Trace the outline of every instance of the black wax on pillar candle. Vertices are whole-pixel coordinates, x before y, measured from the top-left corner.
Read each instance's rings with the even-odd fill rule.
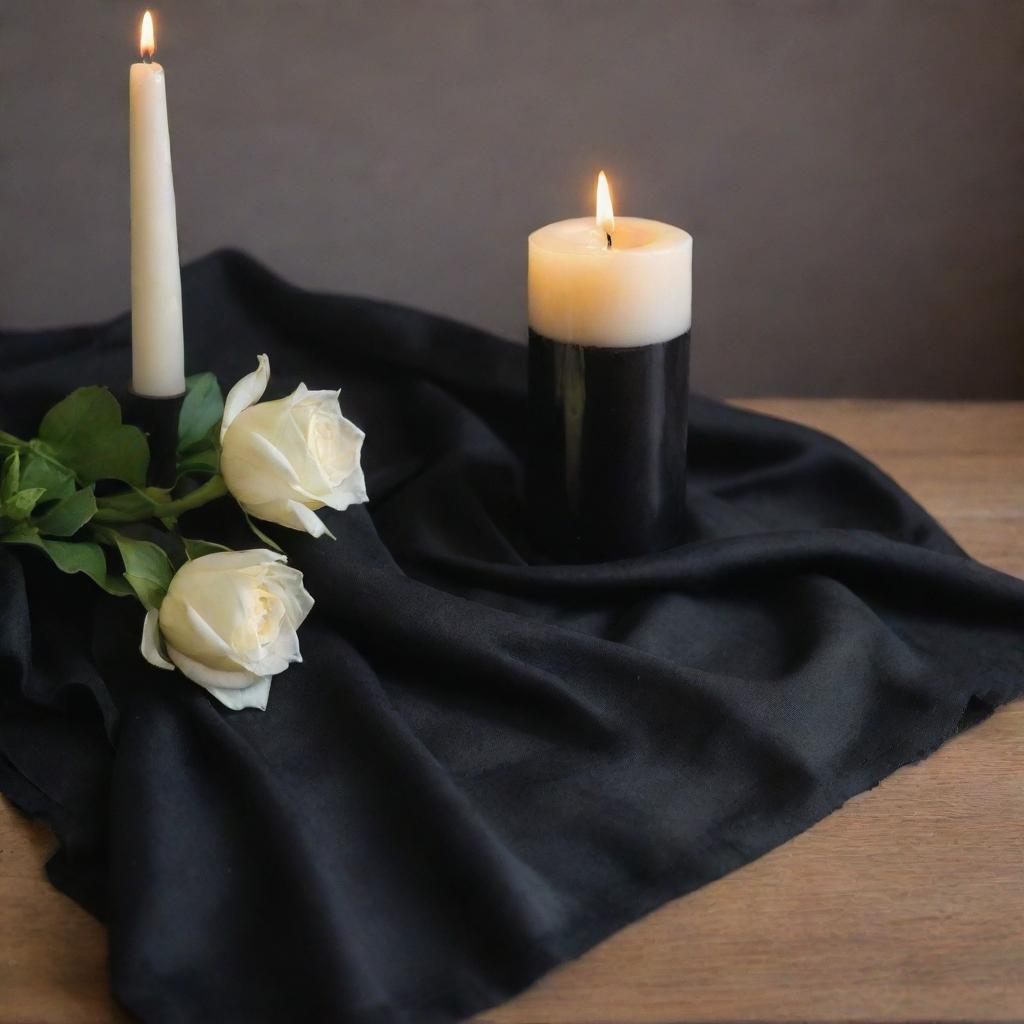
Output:
[[[692,237],[682,229],[651,220],[613,217],[603,174],[599,182],[597,216],[557,222],[532,233],[529,240],[529,435],[527,490],[532,532],[538,544],[554,559],[577,562],[625,558],[663,550],[681,541],[685,508],[689,356],[692,282]]]

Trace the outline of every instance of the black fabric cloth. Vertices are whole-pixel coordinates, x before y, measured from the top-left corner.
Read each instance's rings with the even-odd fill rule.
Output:
[[[54,570],[31,550],[0,548],[0,788],[23,810],[53,823],[63,846],[48,867],[54,883],[108,923],[113,990],[125,1005],[149,1022],[238,1021],[450,1022],[501,1001],[633,919],[760,856],[1024,689],[1024,584],[972,561],[891,479],[840,443],[798,426],[697,399],[692,403],[687,543],[660,555],[606,564],[558,566],[532,550],[524,532],[525,350],[454,322],[367,300],[304,293],[237,253],[219,253],[186,268],[183,279],[189,370],[214,369],[225,389],[269,353],[274,398],[296,387],[341,388],[343,411],[365,429],[370,505],[326,516],[336,542],[273,529],[318,602],[299,635],[305,660],[274,680],[268,711],[229,712],[182,676],[151,669],[138,654],[142,609]],[[129,322],[1,337],[0,426],[29,435],[46,406],[80,383],[122,383],[128,376]],[[259,547],[227,501],[184,519],[187,534]]]

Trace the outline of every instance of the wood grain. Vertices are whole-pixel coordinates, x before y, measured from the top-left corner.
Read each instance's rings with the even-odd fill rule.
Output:
[[[1024,1021],[1024,702],[1017,702],[950,743],[925,762],[901,771],[798,838],[739,872],[659,910],[538,983],[520,998],[477,1017],[477,1024],[665,1024],[688,1021]],[[943,522],[971,554],[996,567],[1024,578],[1024,403],[942,403],[760,399],[740,405],[803,422],[839,436],[882,466]],[[105,939],[102,927],[48,885],[41,867],[53,840],[44,828],[25,822],[0,799],[0,1024],[97,1024],[127,1019],[110,1000],[105,975]]]

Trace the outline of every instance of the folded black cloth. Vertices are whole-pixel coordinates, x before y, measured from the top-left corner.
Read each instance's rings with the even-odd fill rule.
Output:
[[[300,633],[305,661],[275,679],[267,711],[229,712],[184,677],[151,669],[138,654],[142,609],[50,568],[33,550],[0,548],[0,787],[20,808],[53,824],[63,845],[48,867],[53,882],[109,924],[112,981],[119,1000],[149,1022],[450,1022],[508,998],[549,969],[654,908],[758,857],[1024,690],[1024,584],[974,562],[890,479],[846,447],[813,431],[704,400],[692,402],[688,542],[657,556],[605,564],[558,566],[532,550],[524,530],[522,467],[525,432],[525,350],[447,320],[366,300],[304,293],[237,253],[219,253],[186,268],[183,279],[189,370],[214,369],[225,389],[269,353],[274,398],[298,385],[340,389],[343,412],[365,429],[370,505],[325,516],[337,542],[277,531],[318,603]],[[128,318],[104,326],[0,336],[0,427],[30,435],[46,406],[80,383],[120,384],[128,377]],[[190,534],[258,547],[227,501],[191,516]]]

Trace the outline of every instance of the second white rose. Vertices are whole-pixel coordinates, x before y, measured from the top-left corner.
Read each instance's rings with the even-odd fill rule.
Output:
[[[360,460],[364,433],[342,415],[337,391],[309,391],[302,383],[288,398],[259,403],[269,381],[270,367],[267,355],[259,355],[257,370],[241,379],[227,395],[221,428],[221,471],[228,489],[246,512],[256,518],[320,536],[328,530],[314,511],[325,506],[339,510],[368,500]]]
[[[175,667],[231,709],[266,708],[272,677],[301,659],[297,631],[314,604],[304,587],[302,573],[286,565],[284,556],[269,550],[254,549],[242,551],[219,551],[187,561],[174,575],[159,610],[151,608],[145,619],[141,648],[144,657],[158,667],[169,670]]]

